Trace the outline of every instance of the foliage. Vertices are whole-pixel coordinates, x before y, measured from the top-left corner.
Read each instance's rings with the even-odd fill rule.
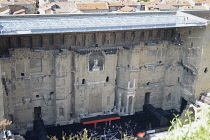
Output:
[[[148,2],[151,0],[137,0],[137,2],[142,2],[140,1]]]
[[[64,135],[63,133],[62,140],[91,140],[91,137],[88,137],[88,133],[86,132],[89,132],[85,129],[84,128],[84,133],[83,134],[79,133],[77,134],[79,135],[73,135],[75,136],[69,135],[68,137],[65,133]],[[55,137],[57,136],[52,136],[54,137],[50,137],[49,136],[50,140],[59,140]]]
[[[181,119],[177,118],[180,116],[176,115],[175,115],[174,119],[171,122],[172,126],[169,129],[167,134],[163,140],[206,140],[210,138],[210,108],[206,108],[202,110],[202,114],[199,118],[195,120],[193,116],[192,118],[192,114],[193,112],[188,110],[185,114],[186,119]]]
[[[63,134],[62,140],[101,140],[101,138],[96,138],[88,137],[88,132],[85,128],[84,131],[84,133],[82,134],[80,133],[77,135],[72,136],[72,135],[67,136],[66,134]],[[122,133],[123,132],[120,132],[121,134],[121,138],[122,136],[121,140],[136,140],[137,138],[130,136],[127,135],[127,133],[123,134]],[[52,136],[54,137],[50,137],[49,136],[50,140],[59,140],[55,137],[57,136]]]
[[[121,140],[137,140],[137,138],[130,136],[127,135],[127,133],[123,134],[123,138],[122,136],[122,132],[121,135]]]
[[[4,121],[0,121],[0,132],[4,129],[6,129],[4,128],[12,123],[12,121],[7,120],[2,120]]]

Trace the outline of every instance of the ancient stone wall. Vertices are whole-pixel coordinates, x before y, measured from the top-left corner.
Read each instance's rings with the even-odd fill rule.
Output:
[[[1,60],[2,64],[2,71],[6,74],[2,79],[5,83],[7,89],[4,93],[5,101],[5,118],[13,118],[13,122],[19,124],[32,123],[35,117],[34,112],[36,107],[41,107],[41,117],[47,124],[51,124],[55,122],[54,118],[50,117],[55,115],[54,109],[55,107],[55,94],[53,94],[55,86],[54,82],[55,77],[53,73],[54,69],[53,58],[54,60],[54,51],[32,51],[26,48],[15,49],[10,51],[11,57],[7,59]]]
[[[75,114],[82,113],[86,114],[96,112],[109,111],[114,108],[115,91],[116,67],[117,55],[115,54],[106,54],[102,51],[103,52],[92,52],[84,55],[76,54],[75,55],[75,70],[76,68],[75,75]],[[98,62],[97,66],[101,68],[95,70],[93,63],[97,58]],[[97,107],[96,111],[94,108],[96,108]]]
[[[203,62],[204,61],[203,56],[203,44],[205,33],[206,28],[204,27],[194,27],[190,28],[180,28],[179,31],[181,40],[183,45],[180,63],[179,64],[180,75],[178,80],[179,82],[179,90],[180,95],[175,99],[181,101],[177,101],[181,106],[182,102],[182,98],[187,101],[190,102],[195,101],[193,100],[198,99],[200,98],[196,95],[200,95],[202,93],[197,91],[197,85],[201,85],[198,79],[202,79],[206,76],[202,75],[200,77],[199,72],[200,66]],[[203,71],[202,73],[204,73],[205,69],[205,67]]]
[[[170,42],[165,41],[152,44],[146,44],[142,43],[139,45],[135,45],[132,49],[126,50],[122,49],[119,53],[117,74],[118,76],[117,80],[118,92],[116,93],[121,94],[116,96],[123,96],[122,101],[122,107],[126,108],[127,97],[130,98],[129,96],[135,96],[134,107],[137,112],[138,111],[142,110],[143,106],[145,103],[145,94],[149,93],[150,99],[149,103],[155,106],[160,108],[167,109],[174,108],[174,100],[176,92],[177,86],[177,79],[179,75],[179,65],[177,64],[180,60],[181,55],[182,45],[178,45],[170,44]],[[133,88],[133,92],[129,91]]]
[[[169,28],[165,29],[156,29],[144,30],[122,31],[97,32],[83,33],[76,33],[54,34],[48,34],[28,35],[6,36],[2,36],[0,39],[0,55],[6,55],[9,53],[8,49],[11,48],[24,48],[43,49],[47,50],[64,49],[80,49],[84,48],[85,49],[94,47],[103,48],[111,47],[116,46],[131,46],[137,44],[141,42],[149,42],[149,43],[158,41],[163,40],[167,40],[174,41],[176,34],[177,36],[177,31],[173,28]]]
[[[4,112],[6,118],[12,119],[15,124],[30,124],[36,119],[43,119],[46,125],[57,124],[67,124],[74,120],[78,122],[80,118],[113,113],[117,113],[121,115],[128,115],[138,111],[142,111],[144,104],[150,104],[158,108],[179,110],[182,96],[187,102],[193,99],[196,92],[201,87],[196,87],[198,77],[197,72],[201,64],[202,46],[202,36],[206,28],[194,27],[190,28],[174,28],[122,31],[79,33],[53,34],[33,35],[11,36],[4,36],[0,38],[1,68],[2,88],[4,100]]]
[[[54,78],[55,86],[55,91],[53,91],[55,95],[55,100],[56,100],[55,104],[56,110],[56,122],[58,123],[62,121],[68,121],[72,118],[70,118],[71,108],[71,104],[72,86],[72,81],[71,72],[73,68],[72,56],[72,52],[71,52],[64,50],[56,54],[55,59],[55,65],[53,71],[55,74],[55,80]]]
[[[3,120],[4,118],[4,102],[3,89],[2,82],[0,82],[0,120]],[[1,76],[3,73],[1,73],[1,68],[0,71],[0,79],[2,79]],[[1,62],[0,65],[1,67]]]
[[[201,63],[199,63],[197,70],[197,75],[195,83],[195,94],[194,94],[196,99],[198,99],[202,93],[208,93],[210,89],[209,77],[210,61],[209,63],[210,55],[210,46],[209,48],[210,40],[209,41],[210,33],[210,26],[209,23],[207,27],[206,25],[206,29],[205,34],[203,34],[201,35],[196,33],[195,35],[202,41],[203,41],[203,43],[202,45],[196,44],[195,48],[196,47],[200,47],[199,50],[201,52],[201,56],[199,56],[199,61],[200,59]]]

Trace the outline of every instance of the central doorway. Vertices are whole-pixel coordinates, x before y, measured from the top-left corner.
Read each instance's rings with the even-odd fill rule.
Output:
[[[34,107],[34,120],[40,120],[41,118],[41,107]]]
[[[145,95],[145,99],[144,104],[150,104],[150,92],[146,92]]]
[[[187,102],[182,96],[181,101],[181,105],[180,110],[181,114],[185,108],[186,110]]]

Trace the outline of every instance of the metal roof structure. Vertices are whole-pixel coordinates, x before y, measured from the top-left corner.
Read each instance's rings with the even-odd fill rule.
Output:
[[[117,13],[95,14],[73,14],[63,15],[65,14],[57,15],[32,15],[4,16],[0,16],[0,35],[7,35],[30,34],[34,34],[55,33],[80,32],[103,31],[122,30],[145,29],[160,28],[179,27],[202,26],[207,25],[207,20],[202,18],[197,17],[186,13],[180,12],[147,12],[143,13]]]

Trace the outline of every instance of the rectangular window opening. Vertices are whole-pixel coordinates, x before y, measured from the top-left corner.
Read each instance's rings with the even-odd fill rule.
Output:
[[[85,79],[82,79],[82,84],[85,84]]]
[[[146,92],[148,93],[145,93],[145,100],[144,104],[149,104],[150,102],[150,92]]]
[[[106,82],[109,82],[109,76],[106,77]]]
[[[64,109],[63,108],[59,108],[59,116],[64,116]]]

